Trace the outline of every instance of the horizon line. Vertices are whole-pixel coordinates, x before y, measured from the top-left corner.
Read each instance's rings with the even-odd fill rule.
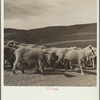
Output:
[[[73,26],[77,25],[75,26],[80,25],[84,25],[93,24],[97,24],[97,22],[93,22],[95,23],[90,23],[78,24],[66,25],[60,25],[62,26],[58,25],[58,27],[63,27],[66,26],[64,27],[69,26]],[[32,30],[32,28],[31,29],[27,29],[15,28],[11,28],[7,27],[7,28],[4,27],[4,29],[11,29],[22,30]],[[51,27],[57,27],[57,25],[55,26],[48,26],[36,28],[33,28],[34,29],[38,29]]]

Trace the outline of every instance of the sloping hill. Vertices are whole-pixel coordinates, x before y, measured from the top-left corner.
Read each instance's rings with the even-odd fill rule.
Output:
[[[95,23],[91,23],[93,24],[84,24],[80,25],[64,26],[56,26],[41,28],[37,29],[25,30],[12,29],[6,28],[4,30],[4,36],[5,42],[9,41],[10,40],[14,40],[19,42],[32,43],[39,43],[37,42],[42,41],[43,44],[50,43],[65,41],[81,40],[83,40],[96,39],[97,33],[97,24]],[[96,45],[96,41],[92,44],[95,45]]]

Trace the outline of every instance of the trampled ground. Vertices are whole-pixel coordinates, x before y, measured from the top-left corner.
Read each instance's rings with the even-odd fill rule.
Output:
[[[96,84],[97,80],[97,75],[96,70],[89,67],[88,67],[84,69],[85,76],[82,76],[79,70],[68,70],[66,73],[64,69],[57,69],[54,71],[50,69],[47,69],[44,74],[45,75],[37,74],[36,74],[34,70],[25,70],[25,74],[23,74],[19,71],[21,70],[16,70],[16,72],[15,76],[12,72],[12,70],[8,69],[7,68],[4,72],[4,85],[7,86],[96,86],[97,82]]]

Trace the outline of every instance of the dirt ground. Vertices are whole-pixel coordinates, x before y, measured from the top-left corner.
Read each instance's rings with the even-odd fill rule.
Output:
[[[89,67],[85,68],[84,71],[85,75],[84,76],[82,75],[81,74],[79,69],[70,70],[70,68],[66,73],[64,69],[57,69],[54,71],[51,69],[49,69],[45,70],[44,75],[39,74],[35,73],[35,71],[33,69],[27,70],[26,69],[24,74],[22,74],[20,70],[16,70],[16,74],[13,74],[12,70],[10,69],[5,69],[4,72],[4,85],[7,86],[96,86],[97,82],[96,84],[97,80],[97,76],[96,69],[93,69]]]

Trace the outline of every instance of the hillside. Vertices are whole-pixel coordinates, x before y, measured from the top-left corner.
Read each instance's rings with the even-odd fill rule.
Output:
[[[10,40],[14,40],[19,42],[32,43],[39,43],[37,42],[42,41],[43,44],[50,43],[65,41],[81,40],[83,40],[96,39],[97,33],[97,24],[95,23],[91,23],[93,24],[83,24],[79,25],[65,26],[54,26],[42,28],[35,29],[25,30],[14,29],[6,28],[4,30],[4,36],[5,42],[6,42]],[[96,40],[95,43],[92,45],[96,45]]]

